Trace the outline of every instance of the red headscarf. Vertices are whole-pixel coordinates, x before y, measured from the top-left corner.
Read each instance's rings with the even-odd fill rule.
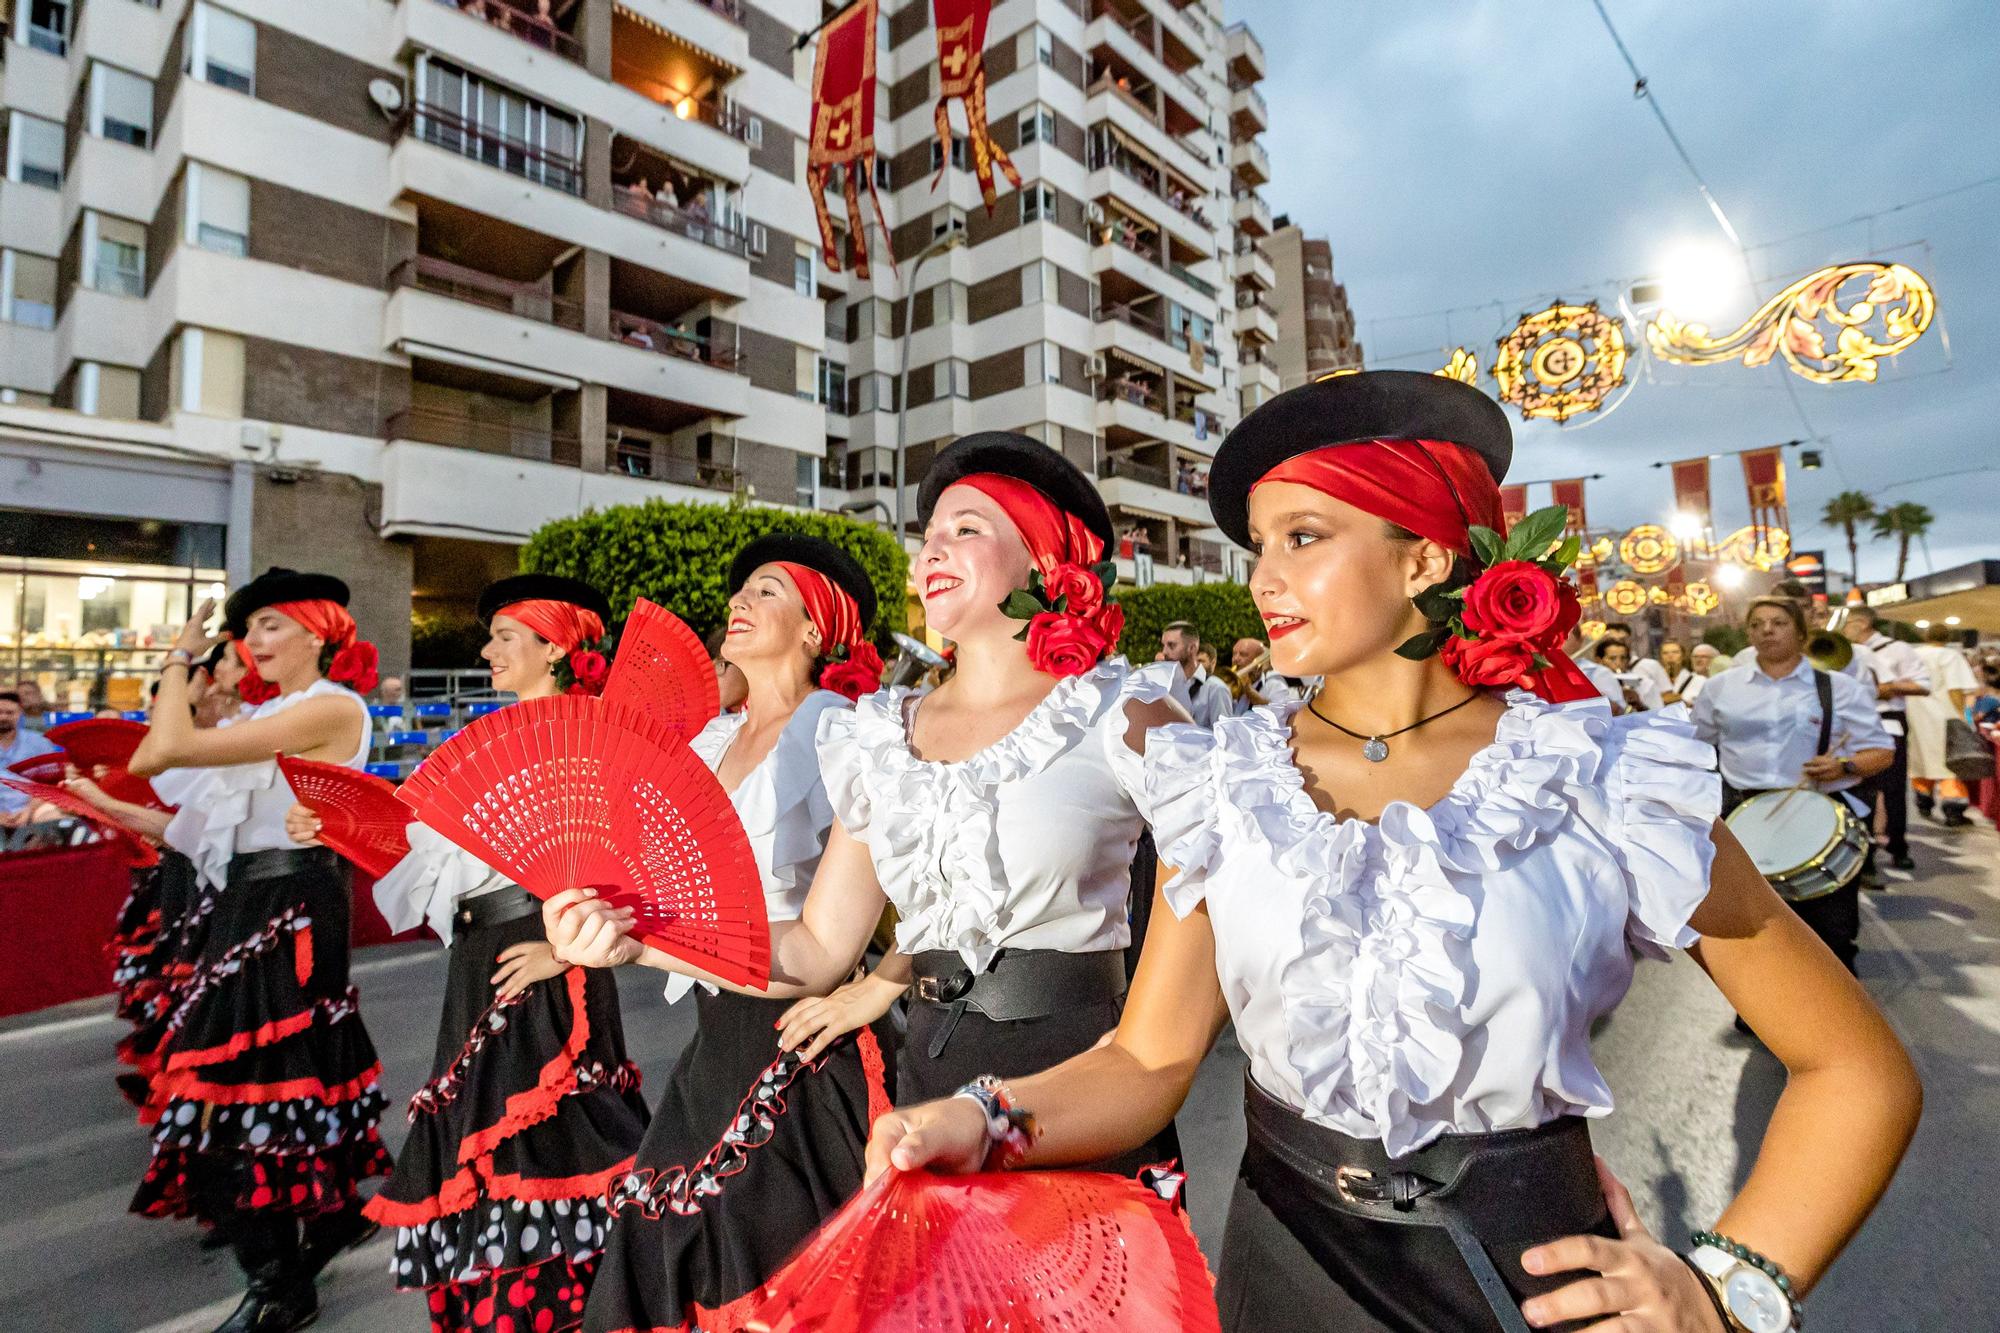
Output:
[[[529,599],[501,607],[493,614],[509,616],[568,654],[585,641],[595,641],[604,637],[605,628],[601,618],[595,612],[572,603],[555,599]]]
[[[234,640],[232,646],[245,670],[245,676],[238,682],[237,693],[243,702],[254,706],[275,697],[279,692],[277,686],[262,678],[245,642],[241,640]]]
[[[1047,578],[1057,566],[1065,563],[1091,567],[1103,558],[1104,542],[1079,518],[1062,509],[1030,483],[997,473],[977,473],[961,478],[958,483],[977,489],[999,504],[1020,533],[1038,569]]]
[[[373,689],[377,682],[378,655],[374,644],[359,639],[356,622],[346,608],[327,598],[293,602],[275,603],[268,608],[292,619],[312,634],[336,648],[336,654],[326,673],[328,679],[364,694]]]
[[[1057,676],[1083,675],[1116,648],[1124,622],[1124,613],[1094,569],[1104,557],[1104,541],[1077,516],[1065,510],[1029,482],[996,473],[974,473],[958,480],[995,500],[1017,528],[1042,579],[1042,596],[1051,608],[1060,600],[1066,611],[1046,610],[1030,618],[1026,636],[1029,658],[1036,669]]]
[[[832,659],[820,672],[819,685],[853,700],[879,689],[883,663],[873,645],[867,640],[857,601],[829,577],[817,569],[796,562],[774,561],[790,578],[800,594],[808,618],[821,634],[822,656]]]

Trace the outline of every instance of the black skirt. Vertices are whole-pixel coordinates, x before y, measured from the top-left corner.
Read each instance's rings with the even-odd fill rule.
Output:
[[[1448,1199],[1514,1307],[1515,1328],[1525,1329],[1518,1303],[1590,1275],[1529,1276],[1519,1257],[1533,1246],[1573,1234],[1617,1235],[1599,1188],[1586,1121],[1568,1116],[1534,1129],[1444,1137],[1403,1158],[1390,1160],[1379,1141],[1354,1139],[1309,1122],[1246,1082],[1248,1139],[1226,1222],[1217,1295],[1225,1333],[1258,1333],[1281,1327],[1311,1333],[1502,1333],[1503,1327],[1453,1236],[1441,1226],[1412,1224],[1410,1218],[1440,1218],[1420,1200],[1415,1210],[1399,1211],[1393,1203],[1342,1204],[1332,1177],[1343,1166],[1378,1178],[1404,1172],[1427,1181],[1456,1181]],[[1558,1333],[1583,1327],[1591,1321],[1550,1326]]]
[[[147,1216],[194,1216],[211,1223],[253,1212],[309,1217],[356,1207],[358,1181],[388,1172],[391,1163],[376,1126],[385,1103],[379,1088],[380,1067],[349,981],[349,873],[346,863],[325,849],[241,854],[230,862],[227,890],[208,898],[198,954],[176,992],[149,1063],[154,1070],[143,1118],[153,1123],[153,1152],[131,1208]]]
[[[116,1079],[121,1091],[135,1106],[144,1109],[151,1095],[151,1076],[158,1071],[155,1056],[179,992],[197,955],[186,943],[192,930],[187,921],[197,898],[197,876],[193,863],[180,853],[163,848],[158,865],[134,873],[132,892],[123,907],[111,943],[117,1011],[133,1028],[117,1045],[118,1060],[130,1068]]]
[[[696,990],[697,1032],[670,1074],[631,1174],[611,1191],[616,1218],[590,1294],[584,1327],[594,1333],[731,1328],[748,1299],[862,1183],[866,1137],[871,1118],[888,1107],[883,1038],[876,1027],[845,1036],[809,1067],[777,1051],[775,1023],[794,1001]]]
[[[607,970],[572,968],[501,1001],[490,978],[504,949],[544,938],[538,902],[522,889],[501,889],[463,906],[449,956],[446,998],[429,1082],[411,1099],[410,1130],[389,1182],[364,1208],[370,1218],[397,1230],[391,1272],[399,1289],[426,1289],[433,1330],[488,1329],[502,1313],[520,1329],[574,1329],[610,1222],[603,1191],[631,1165],[647,1122],[638,1072],[626,1055],[615,976]]]

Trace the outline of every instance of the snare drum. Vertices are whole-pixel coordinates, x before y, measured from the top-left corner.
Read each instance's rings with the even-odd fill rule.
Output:
[[[1814,899],[1846,886],[1856,878],[1865,863],[1869,832],[1842,799],[1802,788],[1767,792],[1748,798],[1726,817],[1726,823],[1772,886],[1789,901]]]

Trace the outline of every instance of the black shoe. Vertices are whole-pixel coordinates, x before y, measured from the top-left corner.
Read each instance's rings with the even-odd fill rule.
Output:
[[[1902,871],[1913,871],[1916,867],[1916,862],[1906,853],[1893,856],[1890,862],[1892,868]]]
[[[309,1281],[314,1280],[335,1257],[366,1242],[380,1231],[379,1224],[366,1217],[358,1205],[341,1213],[308,1224],[299,1254],[301,1270]]]
[[[291,1264],[269,1264],[251,1274],[244,1297],[230,1317],[215,1329],[213,1333],[291,1333],[315,1323],[319,1313],[317,1296],[312,1280]]]
[[[1927,798],[1917,798],[1914,803],[1919,814],[1926,819],[1932,818],[1934,805],[1932,800]]]
[[[1944,827],[1953,828],[1970,826],[1973,822],[1966,814],[1964,810],[1946,807],[1942,823]]]

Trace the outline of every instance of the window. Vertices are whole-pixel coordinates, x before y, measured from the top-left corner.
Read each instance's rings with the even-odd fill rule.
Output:
[[[968,166],[968,139],[955,135],[952,140],[951,159],[954,169],[965,170]],[[942,168],[943,160],[943,144],[933,136],[930,142],[930,157],[931,169],[934,173]]]
[[[817,508],[819,503],[818,488],[819,459],[803,453],[795,456],[795,502],[803,508]]]
[[[892,186],[892,174],[889,161],[885,155],[878,155],[874,160],[874,168],[876,187],[880,190],[890,190]]]
[[[59,56],[67,55],[72,16],[70,0],[20,0],[17,13],[24,22],[25,35],[22,39],[28,46]]]
[[[1054,63],[1055,44],[1052,31],[1038,25],[1035,30],[1036,58],[1040,64],[1053,67]]]
[[[1052,221],[1056,219],[1056,193],[1052,187],[1037,183],[1020,192],[1021,208],[1021,221],[1024,223],[1041,219]]]
[[[140,371],[131,368],[111,366],[95,362],[81,362],[78,368],[75,401],[76,410],[89,415],[133,419],[139,417]]]
[[[153,89],[150,80],[102,62],[92,62],[89,103],[91,134],[144,148],[150,145],[153,114]]]
[[[964,284],[953,280],[939,282],[927,291],[930,304],[930,324],[916,327],[929,327],[969,319],[969,294]]]
[[[969,397],[969,367],[967,362],[955,358],[935,363],[932,368],[933,376],[932,394],[934,398],[956,397]]]
[[[963,230],[966,224],[964,211],[955,205],[951,205],[939,211],[933,218],[933,240],[953,230]]]
[[[257,38],[255,25],[248,20],[207,3],[197,3],[193,9],[186,71],[197,80],[247,94],[253,92]]]
[[[819,401],[832,411],[845,414],[847,407],[846,367],[842,364],[821,356],[818,367]]]
[[[1023,113],[1019,123],[1019,140],[1022,147],[1039,142],[1055,145],[1056,140],[1056,124],[1054,112],[1045,107],[1035,106]]]
[[[1024,266],[1020,271],[1022,283],[1022,301],[1024,305],[1044,301],[1057,301],[1059,291],[1059,277],[1056,265],[1047,260]]]
[[[244,342],[237,336],[191,327],[183,330],[172,346],[170,368],[176,410],[214,416],[235,417],[242,416],[244,371]]]
[[[801,295],[812,296],[816,291],[815,255],[809,247],[800,244],[795,254],[793,282],[794,290]]]
[[[83,246],[85,285],[99,291],[128,296],[143,296],[145,288],[145,249],[146,231],[143,224],[86,210],[83,216]]]
[[[1041,342],[1027,345],[1023,350],[1025,355],[1024,377],[1026,384],[1061,383],[1061,350],[1055,343]]]
[[[63,182],[64,136],[62,125],[19,111],[12,111],[8,141],[7,179],[50,188],[60,188]]]
[[[423,140],[508,172],[574,194],[581,194],[581,124],[574,116],[467,73],[426,53],[419,57],[416,81],[419,90],[414,131]]]
[[[247,253],[250,206],[250,189],[248,179],[204,164],[191,162],[188,167],[185,206],[185,242],[221,253],[240,256]]]
[[[854,413],[882,411],[887,412],[895,410],[894,380],[886,373],[872,372],[848,381]]]
[[[750,115],[745,122],[745,141],[751,148],[762,148],[764,141],[764,123],[760,116]]]
[[[0,319],[34,328],[49,329],[54,326],[57,261],[52,258],[14,250],[0,251]]]
[[[754,257],[762,257],[768,252],[768,232],[766,226],[760,223],[753,223],[749,230],[749,253]]]
[[[876,336],[876,302],[874,298],[863,297],[853,308],[853,332],[850,341],[871,339]]]

